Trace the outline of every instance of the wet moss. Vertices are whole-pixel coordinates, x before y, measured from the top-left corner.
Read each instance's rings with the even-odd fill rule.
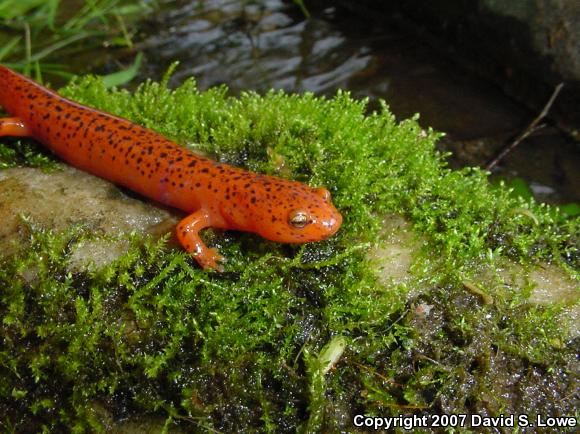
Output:
[[[0,427],[7,432],[71,430],[78,432],[107,429],[109,420],[123,420],[137,414],[154,413],[167,417],[166,427],[177,425],[186,430],[295,432],[301,430],[349,431],[354,414],[471,413],[495,415],[507,412],[572,414],[577,380],[573,374],[578,341],[566,339],[556,318],[562,306],[539,307],[527,303],[528,291],[496,287],[493,272],[475,292],[467,286],[484,268],[494,270],[510,259],[528,267],[541,261],[555,262],[577,278],[578,256],[577,244],[578,220],[558,218],[548,207],[511,197],[506,189],[490,187],[484,173],[474,168],[451,172],[433,146],[440,135],[420,128],[414,119],[397,122],[384,105],[380,111],[366,116],[366,101],[354,101],[344,91],[329,99],[271,91],[263,96],[252,93],[230,98],[225,87],[199,92],[192,79],[173,91],[163,83],[146,82],[134,94],[121,90],[108,90],[95,78],[84,78],[62,90],[65,96],[137,121],[219,160],[329,188],[345,219],[341,231],[329,241],[302,246],[279,245],[248,234],[208,231],[203,235],[229,259],[224,274],[202,271],[184,252],[132,235],[129,253],[100,270],[71,273],[67,266],[72,245],[96,235],[77,227],[61,234],[30,228],[30,248],[0,260],[0,337]],[[383,215],[402,214],[426,241],[411,267],[411,279],[405,283],[380,283],[367,253],[383,239]],[[320,367],[326,344],[342,339],[347,347],[329,370]]]
[[[4,138],[0,143],[0,170],[15,167],[27,166],[28,167],[38,167],[48,171],[55,169],[57,164],[55,159],[50,156],[48,151],[44,151],[38,147],[37,143],[30,139],[20,139]]]

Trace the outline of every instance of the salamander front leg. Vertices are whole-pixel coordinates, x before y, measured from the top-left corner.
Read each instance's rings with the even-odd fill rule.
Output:
[[[28,137],[32,135],[30,130],[26,124],[19,118],[0,118],[0,136]]]
[[[210,268],[223,272],[223,267],[217,263],[224,259],[215,248],[208,248],[201,239],[198,232],[203,229],[211,226],[210,217],[205,210],[200,210],[186,217],[178,223],[176,230],[176,234],[179,241],[187,252],[191,253],[202,268]]]

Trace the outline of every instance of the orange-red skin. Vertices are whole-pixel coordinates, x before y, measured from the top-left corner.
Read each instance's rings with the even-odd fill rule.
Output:
[[[187,251],[193,253],[202,267],[221,269],[217,263],[221,258],[215,249],[208,249],[199,237],[198,231],[206,227],[240,230],[254,232],[274,241],[300,243],[320,240],[335,234],[343,219],[330,201],[329,193],[323,188],[313,188],[297,182],[254,173],[199,156],[153,131],[116,116],[75,103],[0,65],[0,104],[13,118],[0,119],[0,136],[30,136],[42,143],[58,156],[72,165],[165,204],[190,213],[177,227],[177,237]],[[298,210],[306,212],[310,223],[304,228],[293,227],[288,220],[288,214]]]

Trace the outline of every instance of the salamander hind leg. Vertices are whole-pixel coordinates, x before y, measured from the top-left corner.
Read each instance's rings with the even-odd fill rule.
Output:
[[[225,260],[215,248],[208,248],[199,236],[199,231],[210,226],[210,218],[205,211],[201,210],[188,216],[179,222],[176,228],[176,234],[179,241],[186,251],[192,254],[202,268],[211,268],[217,271],[223,271],[223,267],[218,262]]]
[[[0,136],[26,137],[33,135],[30,130],[26,124],[19,118],[0,118]]]

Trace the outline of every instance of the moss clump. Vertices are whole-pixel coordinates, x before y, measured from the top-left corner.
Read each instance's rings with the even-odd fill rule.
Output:
[[[529,307],[521,293],[508,290],[492,294],[493,303],[485,303],[462,284],[484,266],[495,266],[510,258],[527,265],[540,260],[556,262],[574,274],[578,256],[573,234],[578,233],[578,220],[561,221],[543,206],[511,198],[506,190],[491,188],[481,170],[450,171],[434,149],[437,133],[423,131],[413,119],[397,123],[387,109],[365,116],[366,101],[354,101],[344,92],[331,99],[271,92],[264,96],[248,93],[232,99],[224,86],[200,93],[191,79],[175,90],[168,90],[165,83],[146,83],[134,93],[105,89],[97,79],[86,78],[62,90],[70,98],[130,118],[221,161],[328,187],[344,217],[343,229],[329,241],[301,246],[280,245],[246,234],[208,231],[205,235],[229,260],[224,274],[204,272],[183,252],[136,238],[126,256],[98,271],[72,273],[66,268],[71,245],[90,235],[80,230],[60,234],[33,230],[30,249],[0,261],[0,303],[2,344],[0,354],[0,425],[4,431],[72,429],[77,432],[105,429],[107,418],[120,419],[147,412],[164,414],[170,424],[196,430],[293,432],[297,429],[349,430],[354,413],[376,413],[383,416],[414,412],[483,413],[495,415],[505,411],[570,413],[575,406],[568,397],[546,405],[546,382],[563,397],[572,396],[576,386],[569,370],[577,350],[573,341],[554,343],[553,336],[560,336],[552,308]],[[382,216],[391,213],[403,214],[427,240],[427,248],[415,261],[412,280],[404,285],[385,285],[378,281],[366,254],[382,237]],[[338,338],[347,345],[332,370],[323,369],[319,352]],[[434,312],[426,319],[415,307],[428,306]],[[511,402],[504,399],[506,391],[519,397]]]
[[[23,165],[33,167],[38,167],[48,171],[56,168],[56,160],[49,155],[48,151],[44,151],[39,148],[37,143],[30,139],[20,139],[4,138],[0,144],[0,170],[14,167],[18,167]]]

